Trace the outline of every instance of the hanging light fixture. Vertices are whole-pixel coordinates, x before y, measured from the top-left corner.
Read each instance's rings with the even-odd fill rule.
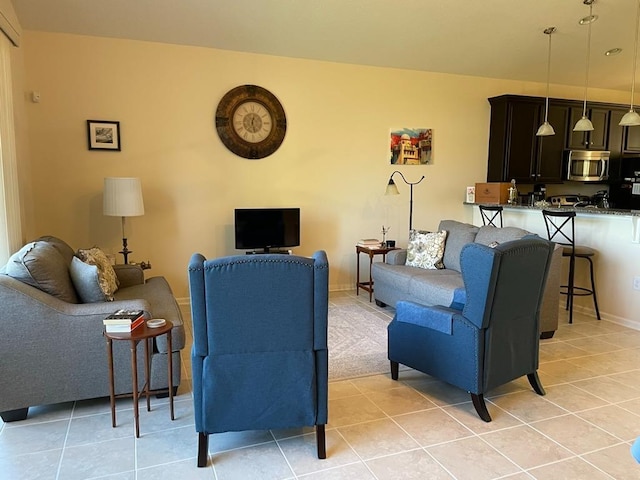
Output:
[[[538,136],[550,136],[555,135],[555,131],[552,126],[548,121],[549,99],[550,74],[551,60],[551,35],[556,31],[556,27],[548,27],[542,32],[548,36],[549,40],[548,51],[547,74],[547,84],[545,106],[545,113],[544,122],[540,126],[536,134]]]
[[[578,22],[582,25],[588,25],[587,47],[586,64],[585,87],[583,110],[583,114],[581,118],[574,126],[573,131],[592,131],[594,128],[592,123],[586,114],[587,92],[588,87],[589,65],[591,41],[591,26],[593,22],[597,20],[598,16],[592,14],[593,4],[596,0],[583,0],[584,4],[589,6],[589,15],[583,18]]]
[[[630,109],[623,117],[619,123],[620,126],[636,126],[640,125],[640,116],[634,109],[634,97],[635,81],[637,57],[639,27],[640,23],[640,0],[638,0],[638,4],[636,20],[636,31],[634,49],[633,65],[631,89]]]

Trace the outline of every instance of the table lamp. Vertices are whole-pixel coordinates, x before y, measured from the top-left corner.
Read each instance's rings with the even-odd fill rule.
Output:
[[[104,181],[103,206],[103,214],[109,216],[117,216],[121,217],[122,227],[123,250],[118,253],[122,253],[124,257],[124,263],[128,264],[128,255],[133,252],[127,248],[127,239],[125,233],[125,217],[140,216],[144,214],[144,208],[140,178],[114,177],[106,177]]]

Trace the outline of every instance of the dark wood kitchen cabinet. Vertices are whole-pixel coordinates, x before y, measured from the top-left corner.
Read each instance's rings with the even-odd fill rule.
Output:
[[[640,153],[640,126],[634,126],[632,127],[625,127],[624,148],[624,152],[634,154]]]
[[[569,115],[569,106],[558,104],[549,106],[549,120],[557,135],[546,137],[537,137],[536,133],[540,125],[544,120],[544,99],[537,97],[524,97],[508,95],[488,99],[491,105],[491,118],[487,182],[507,182],[515,179],[517,183],[559,183],[562,179],[562,161]]]
[[[556,133],[554,136],[542,137],[538,137],[538,164],[535,181],[541,183],[560,183],[563,179],[563,160],[564,156],[570,111],[570,107],[566,105],[559,105],[550,103],[549,107],[548,120],[553,127]]]
[[[573,128],[578,120],[582,117],[583,107],[570,107],[570,117],[569,124],[570,132],[568,148],[573,149],[607,150],[609,131],[609,123],[611,110],[607,108],[593,107],[587,108],[587,115],[594,127],[594,131],[582,131],[574,132]]]

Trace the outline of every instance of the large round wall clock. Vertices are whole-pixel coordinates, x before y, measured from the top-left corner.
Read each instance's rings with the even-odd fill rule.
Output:
[[[243,85],[234,88],[225,94],[220,101],[217,108],[215,118],[216,128],[219,136],[224,145],[233,153],[244,158],[253,159],[260,159],[268,156],[275,152],[283,142],[286,131],[286,118],[284,110],[277,98],[269,91],[259,86],[253,85]]]

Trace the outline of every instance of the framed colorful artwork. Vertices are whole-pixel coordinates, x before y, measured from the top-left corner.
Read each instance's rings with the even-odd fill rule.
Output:
[[[88,146],[89,150],[111,150],[120,151],[121,149],[119,121],[87,120],[87,124]]]
[[[392,130],[390,136],[390,163],[393,165],[427,165],[433,162],[432,152],[433,140],[432,129],[422,128],[401,128]]]

